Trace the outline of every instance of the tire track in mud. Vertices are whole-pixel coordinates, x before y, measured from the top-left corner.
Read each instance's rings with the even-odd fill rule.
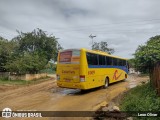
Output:
[[[19,88],[13,90],[11,89],[7,91],[3,92],[0,93],[0,106],[4,104],[8,101],[10,101],[16,99],[22,99],[26,97],[24,96],[29,96],[27,97],[34,95],[45,92],[50,92],[52,88],[56,86],[56,81],[54,80],[46,79],[46,81],[36,84],[29,85],[20,87],[21,88],[17,87]]]
[[[84,93],[82,93],[78,90],[69,89],[61,88],[57,87],[56,82],[56,80],[52,80],[50,79],[40,83],[33,85],[22,87],[16,89],[3,92],[0,93],[0,109],[2,109],[5,107],[9,107],[14,109],[15,110],[34,110],[55,111],[70,111],[81,110],[79,111],[93,110],[97,109],[100,103],[104,101],[108,102],[121,93],[128,89],[132,82],[137,84],[141,81],[139,77],[138,76],[134,76],[130,75],[127,81],[122,81],[115,83],[111,85],[106,89],[97,88],[90,90],[89,90]]]

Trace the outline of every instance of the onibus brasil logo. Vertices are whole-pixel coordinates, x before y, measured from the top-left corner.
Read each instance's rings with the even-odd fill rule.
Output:
[[[9,108],[4,108],[2,111],[2,117],[3,117],[7,118],[12,117],[12,110]]]
[[[25,113],[24,109],[23,111],[14,111],[14,112],[10,109],[12,108],[4,108],[2,111],[2,117],[6,118],[15,117],[42,117],[41,113],[39,112],[33,111],[29,111],[31,112],[27,111]]]

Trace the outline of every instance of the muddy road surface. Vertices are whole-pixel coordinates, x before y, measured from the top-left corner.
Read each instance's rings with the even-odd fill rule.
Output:
[[[139,77],[136,75],[130,75],[128,79],[126,81],[122,81],[114,84],[112,84],[106,89],[98,88],[90,90],[84,91],[86,92],[81,92],[80,90],[70,89],[61,88],[57,87],[55,79],[49,79],[43,82],[37,84],[20,87],[14,87],[16,86],[11,87],[5,86],[0,86],[0,107],[1,111],[4,108],[8,107],[12,109],[13,110],[27,110],[48,111],[93,111],[103,104],[105,104],[110,101],[115,97],[126,90],[127,89],[134,87],[142,81],[144,81],[148,79],[148,77]]]

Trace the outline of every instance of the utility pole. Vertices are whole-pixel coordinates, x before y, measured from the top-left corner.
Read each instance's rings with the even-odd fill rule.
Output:
[[[88,36],[92,39],[92,51],[93,49],[93,38],[97,36],[95,35],[90,34],[92,35]]]

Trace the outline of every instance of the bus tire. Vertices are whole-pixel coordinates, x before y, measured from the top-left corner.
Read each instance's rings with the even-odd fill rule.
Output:
[[[86,92],[86,90],[85,89],[81,89],[81,91],[80,91],[82,94]]]
[[[110,78],[106,77],[104,86],[103,87],[104,89],[108,87],[109,85],[109,79]]]

